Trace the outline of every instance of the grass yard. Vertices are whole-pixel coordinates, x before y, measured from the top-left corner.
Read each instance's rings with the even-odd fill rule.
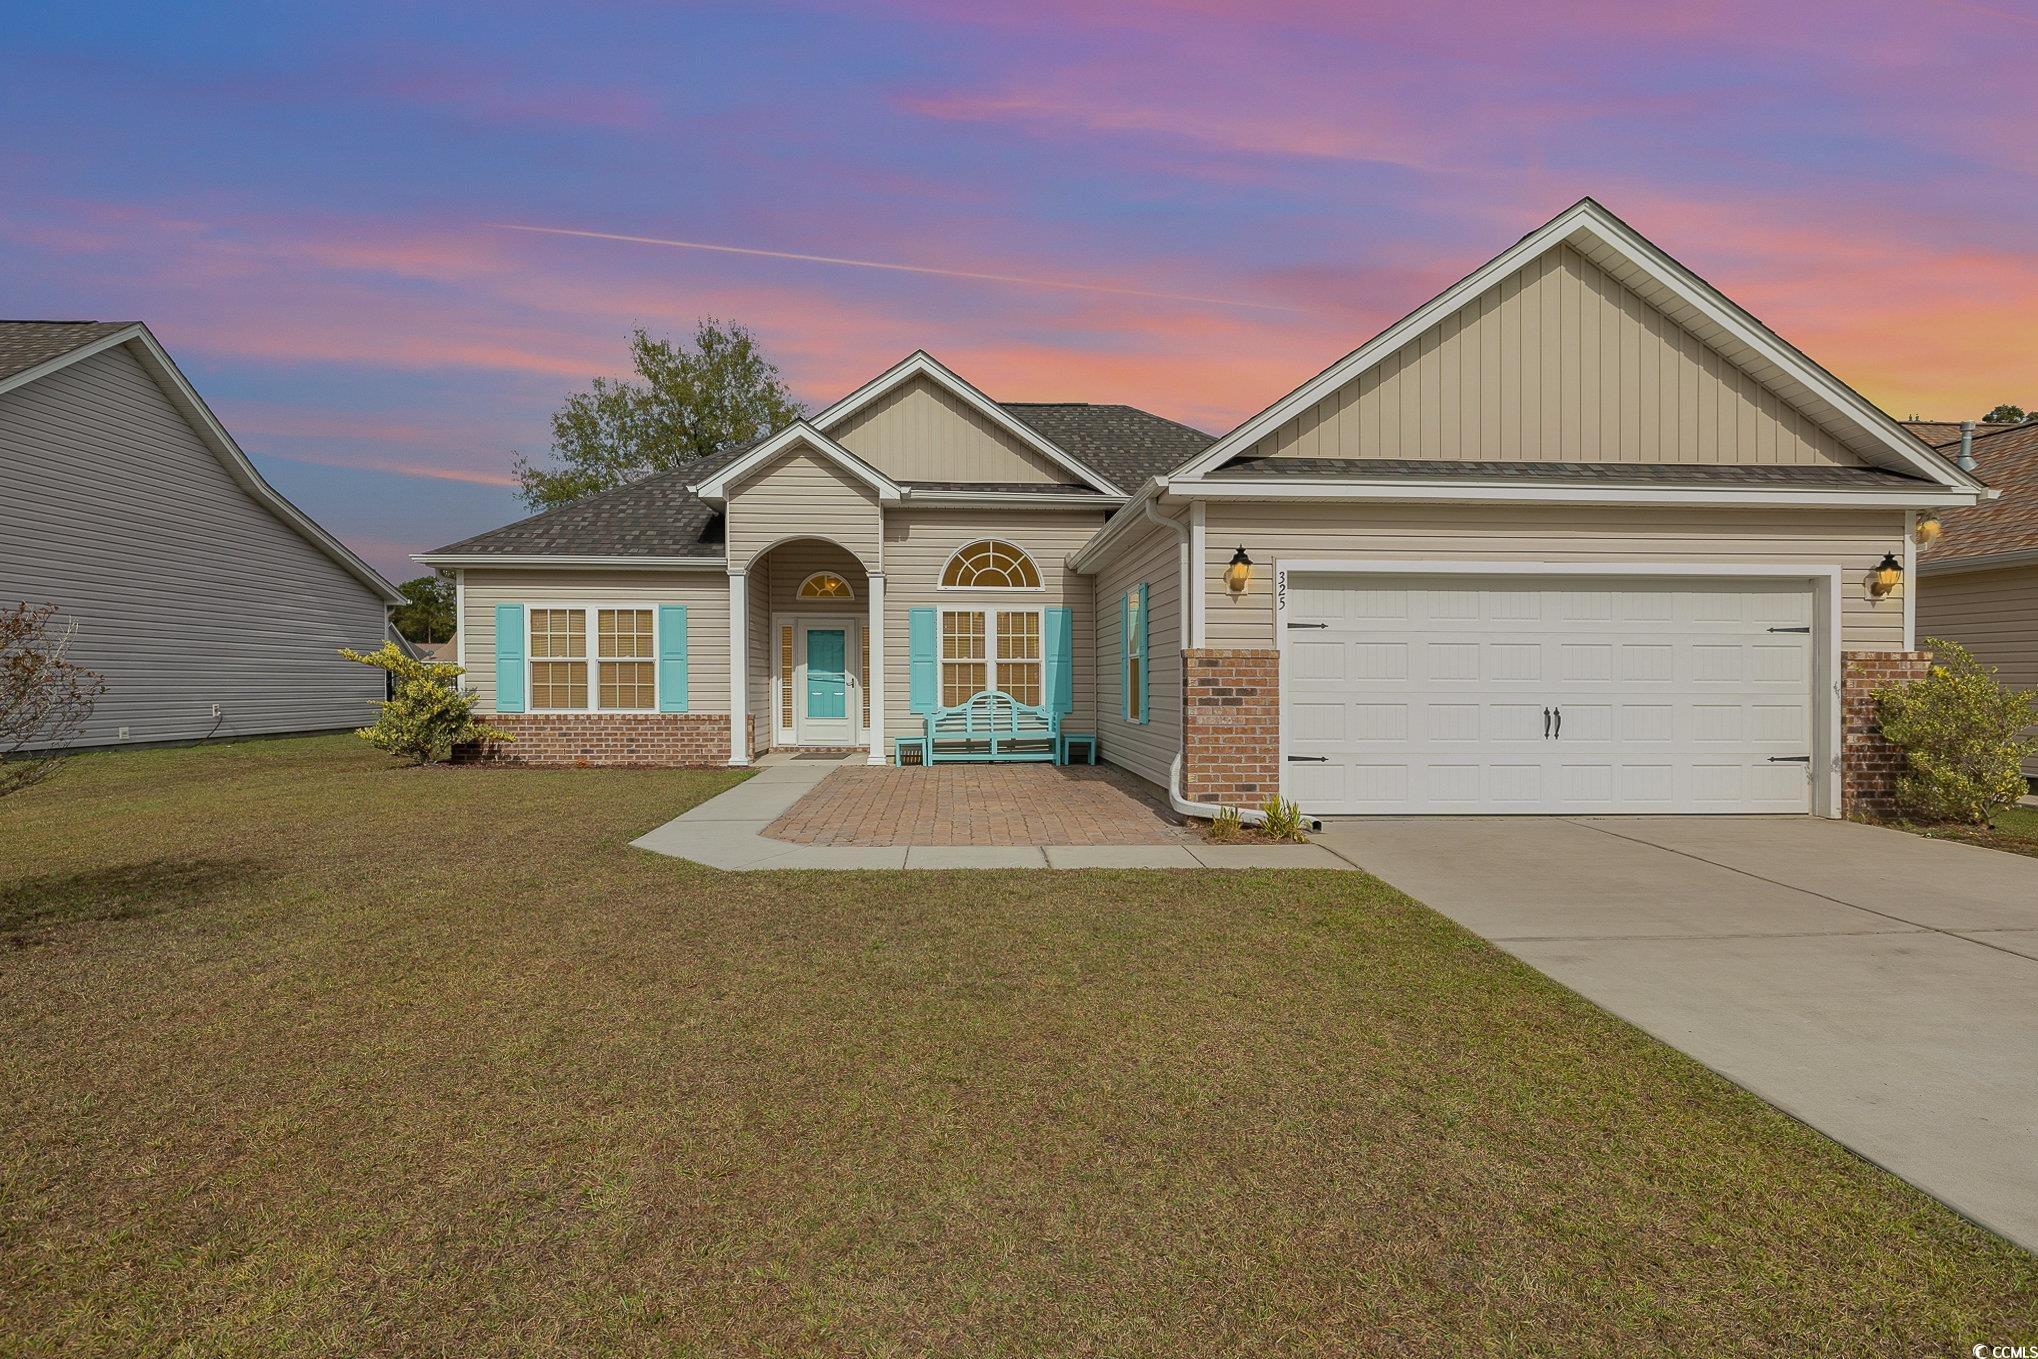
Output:
[[[2038,1263],[1372,880],[1353,874],[982,873],[725,875],[625,849],[626,840],[731,782],[732,774],[401,770],[347,736],[96,756],[0,808],[0,1355],[489,1355],[1939,1354],[2038,1337]]]
[[[1935,838],[1950,839],[2038,858],[2038,808],[2019,805],[2004,809],[1992,825],[1983,829],[1949,825],[1919,825],[1898,822],[1899,828]]]

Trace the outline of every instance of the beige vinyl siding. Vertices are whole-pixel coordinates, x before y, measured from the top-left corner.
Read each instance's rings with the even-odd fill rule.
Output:
[[[1838,439],[1578,252],[1564,246],[1540,256],[1256,444],[1247,456],[1736,464],[1857,464],[1861,461]]]
[[[1173,760],[1181,750],[1182,678],[1178,534],[1155,526],[1127,540],[1094,577],[1097,644],[1094,653],[1100,751],[1102,759],[1165,788]],[[1150,721],[1138,724],[1124,719],[1124,671],[1120,636],[1121,598],[1144,581],[1148,587],[1148,648]]]
[[[829,431],[832,438],[895,481],[1074,484],[1076,478],[943,388],[925,378],[916,378],[885,394]]]
[[[820,531],[850,550],[872,570],[881,562],[881,513],[871,489],[821,454],[803,448],[783,456],[729,491],[726,518],[727,555],[730,569],[744,570],[755,557],[779,542]]]
[[[72,629],[67,656],[101,675],[108,685],[80,735],[85,744],[182,740],[350,727],[373,721],[384,690],[382,674],[338,656],[341,646],[372,652],[387,637],[385,603],[376,593],[249,494],[126,346],[117,346],[0,395],[0,610],[25,602],[57,605],[59,626]]]
[[[751,588],[769,600],[773,612],[832,613],[866,614],[868,578],[864,567],[847,551],[836,544],[816,539],[807,539],[781,544],[752,569]],[[841,576],[856,592],[853,600],[818,601],[798,599],[797,590],[808,577],[824,570]]]
[[[1208,505],[1204,568],[1206,643],[1213,647],[1273,647],[1273,586],[1276,561],[1312,558],[1518,562],[1767,564],[1841,568],[1843,648],[1898,651],[1904,645],[1902,599],[1869,600],[1861,582],[1886,551],[1902,549],[1906,518],[1901,511],[1847,511],[1549,507],[1340,503],[1231,503]],[[1258,564],[1245,596],[1233,599],[1221,578],[1234,548],[1242,543]]]
[[[886,740],[921,729],[921,719],[910,712],[909,612],[913,607],[1026,608],[1065,606],[1071,609],[1073,709],[1065,721],[1070,730],[1096,731],[1095,674],[1084,662],[1096,645],[1090,580],[1067,569],[1066,558],[1092,537],[1105,521],[1103,511],[1015,508],[1000,510],[892,510],[886,518]],[[983,538],[998,538],[1022,548],[1034,559],[1043,580],[1040,590],[940,590],[941,572],[957,548]]]
[[[495,606],[506,602],[526,605],[677,604],[688,607],[689,712],[697,713],[728,712],[728,581],[722,570],[660,571],[532,568],[528,569],[469,568],[464,571],[464,609],[460,627],[468,669],[462,683],[478,691],[480,711],[494,712]]]
[[[2002,683],[2019,690],[2038,691],[2038,565],[1917,576],[1916,634],[1920,648],[1933,638],[1953,641],[1967,648],[1981,663],[1996,668]],[[2038,776],[2038,756],[2024,763],[2026,774]]]

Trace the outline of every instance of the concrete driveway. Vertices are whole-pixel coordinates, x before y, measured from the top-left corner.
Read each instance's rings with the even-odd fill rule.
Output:
[[[2038,860],[1856,824],[1803,818],[1348,819],[1329,823],[1316,840],[1617,1014],[2026,1248],[2038,1250]]]

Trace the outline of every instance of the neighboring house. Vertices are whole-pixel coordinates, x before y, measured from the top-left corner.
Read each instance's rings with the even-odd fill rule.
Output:
[[[411,642],[407,643],[419,659],[434,664],[457,664],[458,650],[456,638],[435,642]]]
[[[1985,664],[1996,668],[2002,681],[2014,688],[2038,691],[2038,422],[1994,429],[1979,425],[1971,449],[1978,476],[2000,492],[1999,498],[1969,507],[1941,512],[1942,537],[1921,553],[1916,635],[1921,639],[1936,637],[1960,643]],[[1950,460],[1959,456],[1958,428],[1940,452]],[[2025,774],[2038,780],[2038,757],[2025,762]]]
[[[1889,755],[1874,744],[1866,688],[1916,667],[1907,591],[1876,583],[1886,556],[1907,563],[1913,513],[1973,504],[1986,490],[1590,199],[1576,205],[1220,440],[1124,406],[998,404],[922,352],[766,440],[420,556],[458,575],[461,654],[485,711],[520,738],[497,757],[538,763],[744,763],[768,746],[856,745],[883,763],[929,708],[993,686],[1064,709],[1066,728],[1097,733],[1104,759],[1204,806],[1288,795],[1318,813],[1792,811],[1832,815],[1885,794]]]
[[[265,483],[143,324],[137,323],[0,321],[0,606],[53,603],[73,633],[69,657],[103,675],[108,686],[81,738],[86,745],[162,741],[341,728],[372,719],[385,684],[382,674],[339,657],[338,647],[375,648],[388,636],[388,606],[402,601],[391,585]]]

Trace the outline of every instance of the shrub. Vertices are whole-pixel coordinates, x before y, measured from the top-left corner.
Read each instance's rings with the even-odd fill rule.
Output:
[[[1925,644],[1936,656],[1924,679],[1882,687],[1875,694],[1880,730],[1905,755],[1905,768],[1896,781],[1896,801],[1903,814],[1921,821],[1986,825],[2000,809],[2014,804],[2026,789],[2020,762],[2038,750],[2038,743],[2020,734],[2038,721],[2038,696],[2009,690],[1958,644],[1932,638]]]
[[[26,603],[0,613],[0,796],[18,792],[47,778],[60,766],[70,746],[82,735],[84,727],[107,684],[100,675],[69,660],[66,652],[75,627],[57,628],[55,605],[32,606]]]
[[[381,714],[374,726],[357,730],[356,734],[384,751],[408,757],[419,766],[447,759],[454,746],[480,740],[512,741],[510,734],[473,720],[474,693],[460,689],[455,681],[465,672],[460,666],[420,662],[389,641],[376,651],[366,654],[343,648],[340,652],[345,658],[386,671],[393,681],[393,696],[381,704]]]
[[[1209,832],[1209,839],[1215,842],[1230,842],[1241,837],[1243,825],[1239,808],[1232,806],[1220,806],[1218,813],[1212,820]]]
[[[1298,803],[1275,796],[1269,798],[1261,809],[1264,819],[1261,829],[1272,838],[1283,841],[1303,841],[1307,838],[1302,829],[1302,818]]]

